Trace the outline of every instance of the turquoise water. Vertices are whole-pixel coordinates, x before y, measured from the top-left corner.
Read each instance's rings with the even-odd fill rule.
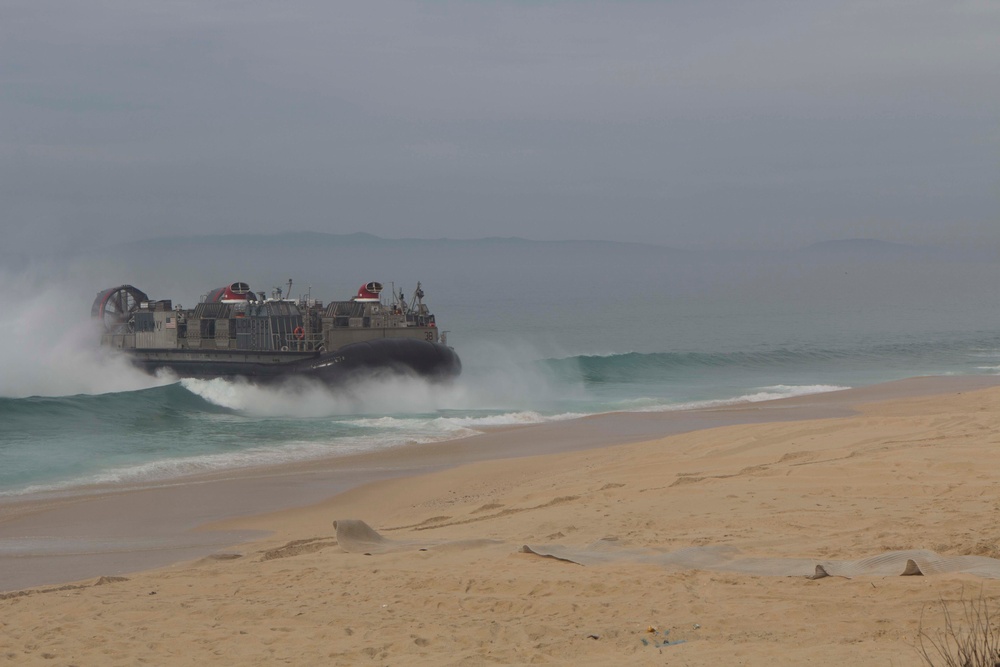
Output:
[[[464,375],[450,385],[429,385],[417,379],[370,382],[336,390],[304,384],[265,388],[219,380],[198,381],[146,377],[98,349],[83,307],[71,313],[42,286],[3,322],[3,374],[0,380],[0,494],[11,495],[103,482],[130,484],[166,480],[179,475],[314,458],[473,435],[490,426],[531,423],[610,411],[680,410],[698,406],[752,401],[860,386],[918,375],[995,374],[1000,370],[1000,304],[993,292],[996,266],[856,266],[846,278],[841,266],[805,268],[799,265],[683,268],[645,267],[638,274],[618,265],[606,281],[583,266],[550,274],[551,267],[476,283],[475,273],[467,273],[461,289],[445,278],[426,280],[428,301],[464,361]],[[59,327],[30,326],[39,321],[59,321]]]

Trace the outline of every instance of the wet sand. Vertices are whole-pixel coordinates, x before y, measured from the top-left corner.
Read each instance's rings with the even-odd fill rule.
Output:
[[[1000,582],[967,575],[812,580],[617,563],[588,568],[520,553],[522,543],[551,543],[577,547],[613,534],[626,546],[665,549],[724,544],[760,557],[861,558],[892,549],[934,549],[946,554],[993,555],[1000,536],[993,491],[999,478],[995,438],[1000,377],[919,378],[861,389],[711,410],[605,415],[567,422],[498,430],[473,438],[303,464],[189,479],[158,487],[96,490],[67,497],[34,498],[0,505],[0,590],[35,589],[5,595],[0,629],[13,638],[10,661],[153,664],[312,662],[402,664],[548,663],[553,664],[661,664],[667,656],[692,664],[800,664],[807,655],[824,664],[888,664],[917,638],[920,611],[941,597],[956,598],[962,587],[1000,595]],[[346,553],[336,542],[331,521],[362,518],[391,539],[423,539],[430,547],[378,555]],[[41,592],[80,579],[76,588]],[[152,618],[170,617],[152,628]]]
[[[311,504],[365,483],[411,475],[476,461],[556,453],[639,441],[719,426],[849,415],[856,404],[866,401],[988,386],[1000,381],[990,376],[919,378],[858,389],[711,409],[647,413],[613,413],[569,421],[496,429],[479,436],[432,444],[413,445],[375,453],[191,477],[157,485],[79,489],[72,492],[0,501],[0,592],[100,576],[116,576],[209,554],[219,548],[251,539],[255,533],[204,530],[205,524]]]

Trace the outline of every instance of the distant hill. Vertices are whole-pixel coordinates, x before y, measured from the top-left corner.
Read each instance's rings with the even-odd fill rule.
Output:
[[[935,247],[903,244],[874,239],[861,238],[857,239],[832,240],[812,244],[803,248],[800,252],[816,256],[823,256],[840,259],[850,258],[863,259],[942,259],[951,254],[946,250]]]
[[[648,255],[669,256],[676,259],[688,256],[688,252],[669,247],[652,244],[608,241],[567,240],[563,241],[543,241],[514,237],[489,237],[477,239],[423,238],[411,238],[389,239],[362,232],[346,234],[337,234],[304,231],[270,234],[240,234],[164,237],[124,243],[114,246],[119,250],[145,250],[153,248],[199,248],[218,247],[267,250],[279,248],[290,249],[308,249],[323,248],[338,249],[362,247],[372,249],[431,249],[452,250],[456,249],[511,250],[577,251],[636,252]]]

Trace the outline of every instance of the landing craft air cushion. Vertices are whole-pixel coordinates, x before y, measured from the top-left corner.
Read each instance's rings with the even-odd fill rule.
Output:
[[[183,378],[243,378],[260,383],[294,377],[314,378],[331,385],[351,379],[385,373],[414,375],[435,380],[454,378],[461,372],[461,363],[423,301],[424,294],[419,283],[408,304],[402,292],[383,303],[383,284],[371,281],[362,286],[351,300],[323,303],[310,298],[286,299],[279,288],[270,297],[252,291],[246,282],[235,282],[209,292],[193,310],[171,305],[171,300],[154,300],[130,284],[102,290],[94,301],[91,314],[103,324],[102,345],[125,352],[136,366],[152,374],[163,368]]]

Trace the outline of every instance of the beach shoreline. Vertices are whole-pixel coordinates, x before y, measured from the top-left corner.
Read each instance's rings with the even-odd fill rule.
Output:
[[[685,433],[734,425],[847,417],[860,405],[872,402],[971,390],[1000,385],[998,376],[942,376],[917,378],[852,389],[759,402],[689,410],[658,412],[609,413],[564,421],[497,428],[476,436],[432,443],[412,444],[381,451],[263,467],[216,472],[148,484],[81,488],[68,493],[8,498],[0,501],[0,592],[64,583],[96,576],[118,576],[195,558],[263,536],[261,531],[208,530],[204,528],[318,503],[363,485],[427,473],[474,462],[563,453],[647,441]]]
[[[618,415],[536,428],[508,429],[485,437],[533,451],[537,439],[552,443],[552,450],[500,458],[488,447],[439,443],[430,458],[413,446],[381,480],[361,474],[379,469],[378,456],[360,457],[345,490],[305,502],[253,513],[220,509],[186,517],[189,534],[241,535],[243,542],[202,545],[201,553],[117,575],[104,553],[104,571],[0,594],[0,628],[10,640],[0,659],[16,664],[139,664],[261,664],[288,663],[446,665],[499,664],[690,664],[796,665],[811,661],[854,665],[917,664],[919,639],[943,631],[942,604],[955,614],[972,598],[993,606],[1000,595],[1000,516],[994,490],[1000,482],[1000,454],[995,435],[1000,429],[1000,377],[920,379],[696,415],[711,426],[648,438],[648,430],[664,429],[660,416]],[[237,480],[202,480],[166,489],[122,492],[116,503],[141,518],[153,505],[210,490],[223,496],[242,484],[271,492],[293,481],[310,485],[330,471],[259,471]],[[902,576],[907,568],[836,570],[837,564],[880,563],[893,553],[913,554],[922,563],[973,561],[973,569],[928,569],[924,576]],[[833,576],[817,578],[764,567],[805,561],[829,567]],[[366,521],[380,536],[353,544],[332,524],[353,525]],[[101,513],[89,502],[76,504],[76,521],[92,520]],[[586,556],[571,562],[534,555],[553,551]],[[627,441],[611,446],[579,447],[591,441],[607,443],[609,430]],[[37,524],[67,508],[21,517]],[[129,523],[120,532],[134,540],[139,527]],[[458,450],[469,460],[443,465]],[[685,416],[664,421],[692,427]]]

